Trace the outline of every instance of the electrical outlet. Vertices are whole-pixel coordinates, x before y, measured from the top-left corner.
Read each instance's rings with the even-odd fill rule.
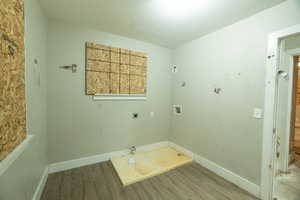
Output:
[[[257,119],[261,119],[263,114],[263,113],[262,109],[258,108],[254,108],[253,115],[253,117]]]

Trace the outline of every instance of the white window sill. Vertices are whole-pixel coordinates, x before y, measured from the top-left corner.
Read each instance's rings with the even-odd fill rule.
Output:
[[[147,100],[147,97],[146,96],[136,95],[94,95],[93,98],[94,101],[118,101],[118,100],[122,101],[126,100],[135,101],[143,101]]]
[[[4,160],[0,161],[0,176],[4,173],[15,160],[22,154],[29,145],[31,140],[32,140],[34,136],[32,135],[27,135],[27,138],[12,151]]]

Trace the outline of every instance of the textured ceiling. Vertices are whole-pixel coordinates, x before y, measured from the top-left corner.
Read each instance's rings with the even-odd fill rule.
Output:
[[[63,21],[69,23],[82,25],[108,32],[140,40],[149,42],[163,46],[173,48],[179,45],[209,33],[256,13],[262,10],[277,5],[286,0],[40,0],[42,6],[48,18]]]

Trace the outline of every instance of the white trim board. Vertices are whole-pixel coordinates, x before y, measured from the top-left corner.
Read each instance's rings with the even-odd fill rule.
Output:
[[[125,149],[127,150],[124,150],[96,155],[77,159],[66,161],[55,163],[49,165],[49,173],[53,173],[66,170],[80,167],[97,163],[105,161],[110,160],[111,157],[125,155],[129,153],[129,149]],[[161,142],[147,145],[139,146],[136,147],[137,151],[145,151],[160,147],[166,146],[170,145],[168,141],[163,141],[165,142]]]
[[[155,148],[166,146],[170,146],[183,153],[187,155],[192,157],[195,161],[204,167],[212,171],[218,175],[222,177],[228,181],[235,184],[241,188],[247,191],[251,194],[259,198],[260,196],[260,186],[259,186],[240,176],[220,166],[215,163],[204,158],[196,154],[191,151],[172,142],[166,141],[137,147],[137,151],[146,151],[151,150]],[[70,169],[84,166],[101,162],[109,160],[111,157],[116,156],[125,155],[129,153],[129,150],[123,150],[121,151],[101,154],[93,156],[78,159],[50,164],[49,167],[49,173],[53,173]]]
[[[285,126],[286,126],[286,131],[282,134],[280,135],[282,143],[281,142],[282,148],[280,148],[280,152],[282,156],[282,159],[279,159],[278,169],[284,172],[288,172],[289,168],[290,155],[291,129],[291,122],[294,108],[293,107],[293,99],[295,91],[294,90],[294,83],[295,71],[299,69],[294,69],[294,56],[299,55],[300,55],[300,48],[296,48],[294,49],[290,49],[282,52],[280,56],[284,63],[280,62],[280,63],[285,65],[290,69],[288,74],[288,81],[289,85],[288,87],[287,114],[287,118]],[[280,43],[285,43],[285,40]]]
[[[34,135],[27,135],[26,139],[13,150],[4,160],[0,161],[0,177],[9,167],[25,150],[29,145],[31,140],[34,138]]]
[[[221,166],[198,155],[195,155],[195,161],[204,167],[212,171],[218,175],[222,177],[228,181],[234,184],[248,192],[258,198],[260,198],[260,186],[259,186],[244,178],[234,173],[233,172],[222,167]]]
[[[278,84],[277,73],[279,69],[279,64],[280,59],[279,48],[280,40],[285,37],[299,33],[300,33],[300,24],[282,30],[274,33],[270,34],[268,40],[268,52],[266,68],[265,77],[265,113],[263,129],[263,151],[262,155],[261,178],[261,198],[264,200],[269,200],[273,199],[273,194],[275,171],[278,163],[274,162],[277,149],[276,146],[276,141],[278,136],[276,123],[277,105],[277,86]]]
[[[48,167],[47,165],[43,173],[38,185],[34,194],[32,200],[40,200],[41,196],[47,181],[48,175]]]
[[[228,181],[247,191],[248,192],[258,198],[260,198],[260,186],[259,186],[244,178],[234,173],[207,159],[196,154],[191,151],[184,148],[174,143],[170,142],[170,145],[179,151],[188,155],[192,157],[197,163],[213,172],[222,177]]]
[[[91,98],[95,101],[146,101],[147,99],[147,97],[145,96],[127,95],[116,95],[118,96],[114,95],[95,95]]]

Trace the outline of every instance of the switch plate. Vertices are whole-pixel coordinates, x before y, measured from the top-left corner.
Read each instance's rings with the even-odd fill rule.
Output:
[[[254,108],[253,115],[253,117],[257,119],[261,119],[263,116],[263,112],[261,108]]]

